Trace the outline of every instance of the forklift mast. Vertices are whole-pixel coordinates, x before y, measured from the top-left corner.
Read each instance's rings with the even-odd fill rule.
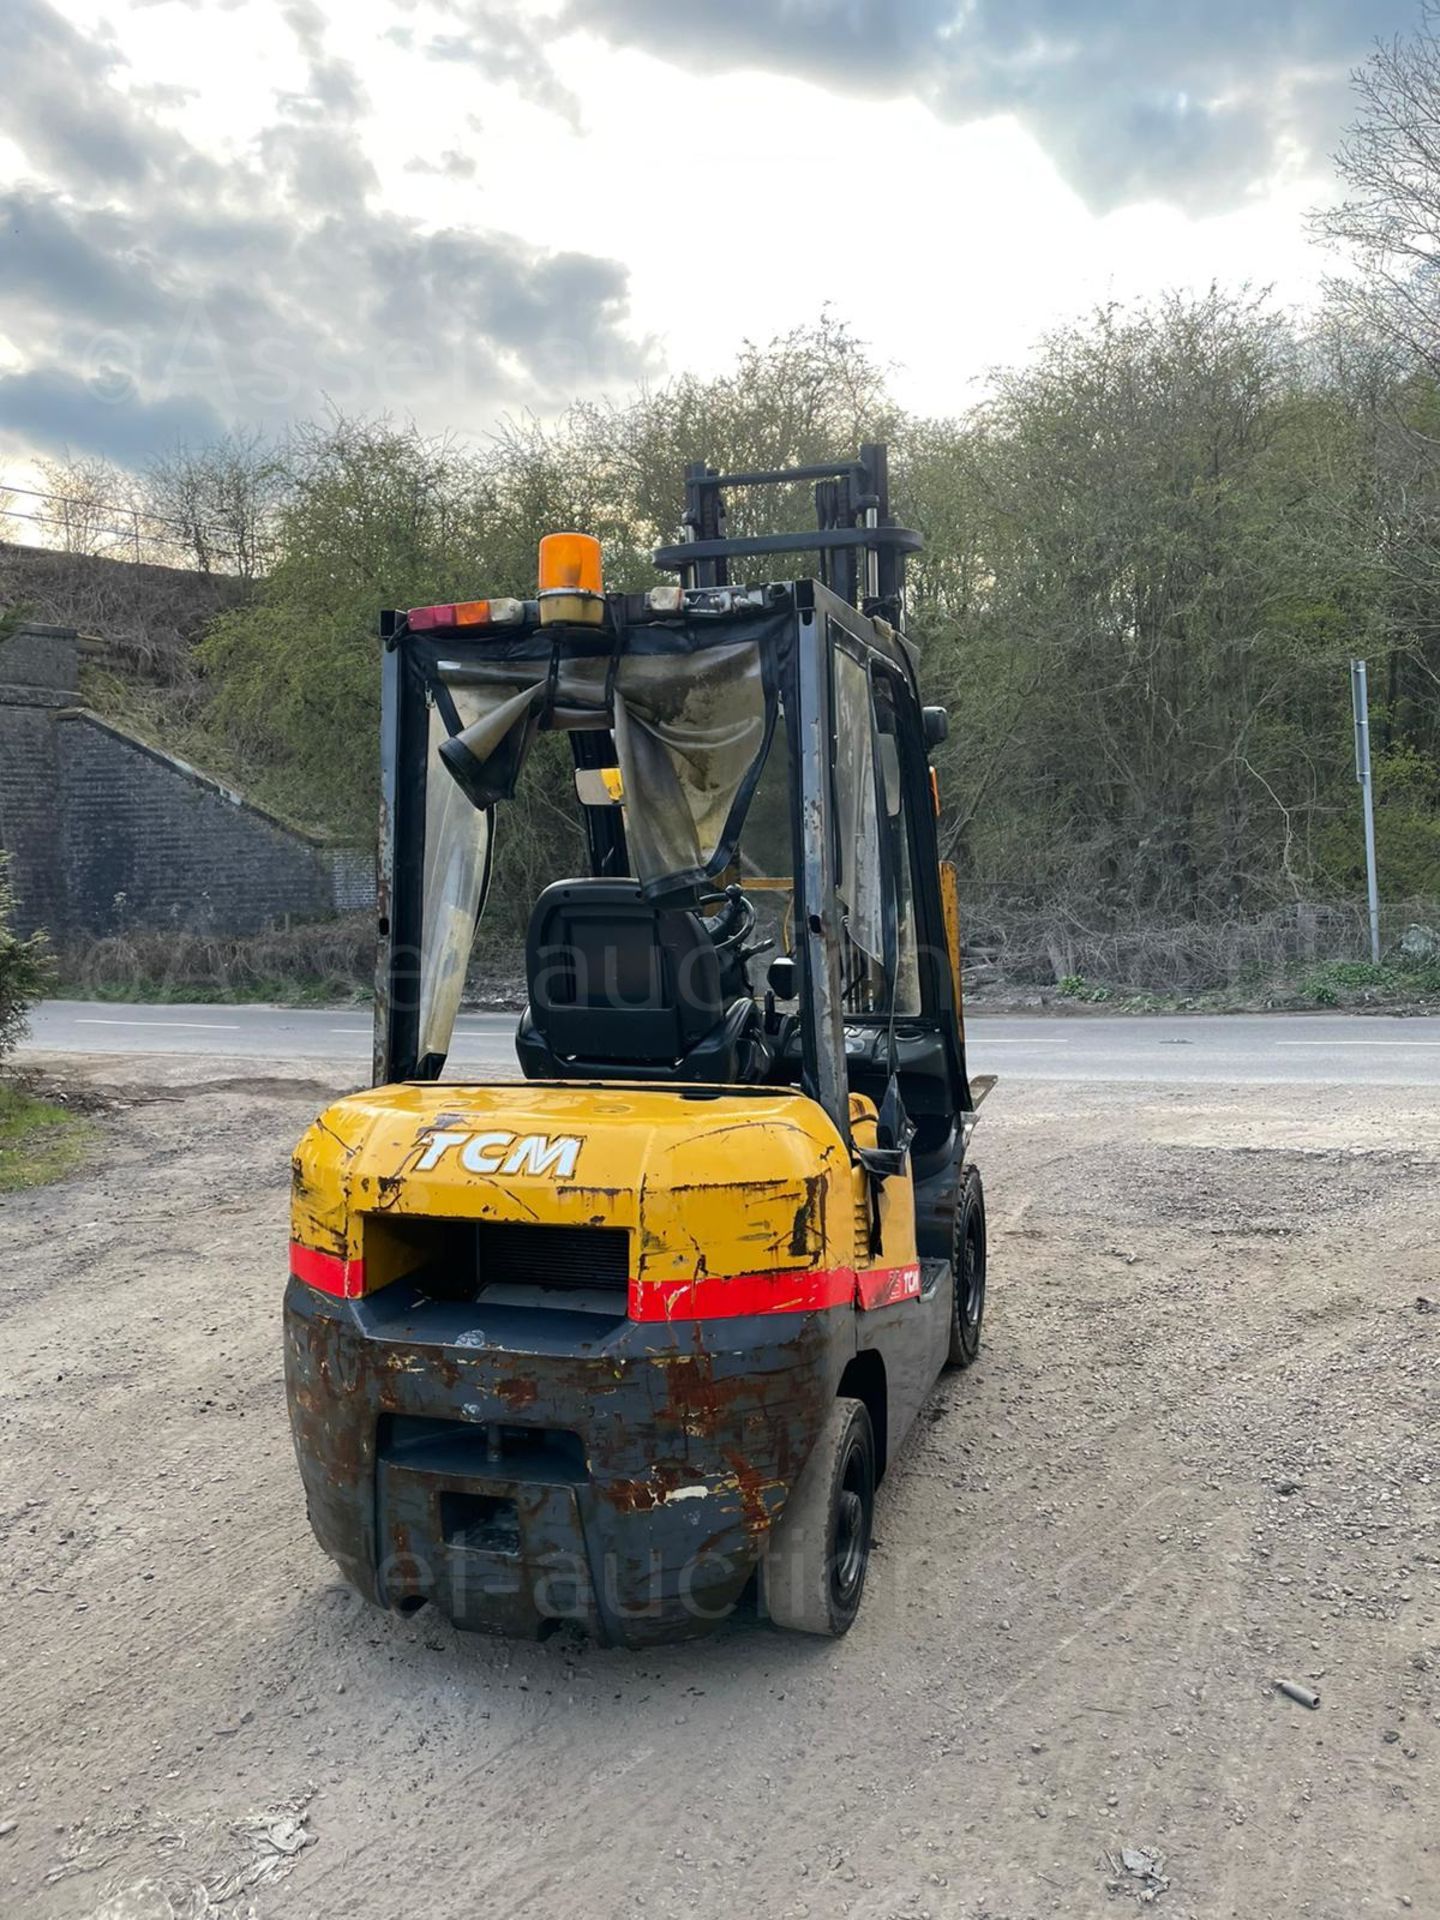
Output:
[[[721,587],[732,584],[729,563],[734,559],[811,552],[819,554],[821,583],[864,614],[901,625],[905,556],[922,548],[921,535],[896,525],[890,511],[887,448],[867,443],[853,461],[724,475],[700,461],[685,468],[684,542],[658,549],[652,558],[658,569],[678,572],[686,588]],[[811,532],[738,537],[727,536],[726,490],[763,486],[780,486],[815,481],[817,528]]]

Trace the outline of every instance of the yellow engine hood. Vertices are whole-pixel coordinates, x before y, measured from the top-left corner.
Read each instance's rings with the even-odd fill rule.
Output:
[[[494,1085],[410,1084],[383,1088],[342,1099],[320,1116],[304,1137],[294,1158],[293,1237],[301,1246],[350,1261],[362,1261],[365,1218],[417,1216],[625,1228],[631,1235],[638,1281],[681,1281],[701,1275],[781,1273],[848,1263],[855,1254],[851,1167],[847,1151],[827,1115],[804,1095],[784,1090],[743,1093],[521,1082]],[[367,1292],[398,1276],[370,1258],[364,1267]]]

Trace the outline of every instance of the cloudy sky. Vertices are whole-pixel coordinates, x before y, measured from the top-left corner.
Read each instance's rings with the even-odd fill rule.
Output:
[[[225,0],[2,0],[5,111],[0,117],[0,468],[16,478],[40,452],[98,452],[125,464],[240,423],[274,427],[332,404],[412,415],[426,426],[479,434],[501,413],[727,362],[741,337],[765,338],[832,305],[899,366],[902,397],[931,411],[963,406],[989,367],[1094,299],[1243,278],[1305,302],[1325,264],[1304,237],[1303,212],[1329,191],[1328,159],[1350,112],[1347,76],[1375,40],[1412,25],[1416,0]]]

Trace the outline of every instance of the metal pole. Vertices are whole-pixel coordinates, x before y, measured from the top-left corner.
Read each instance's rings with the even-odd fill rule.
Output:
[[[1352,700],[1354,717],[1356,776],[1362,791],[1364,818],[1371,957],[1377,967],[1381,959],[1381,945],[1374,817],[1373,786],[1369,728],[1367,664],[1363,658],[1351,659]]]

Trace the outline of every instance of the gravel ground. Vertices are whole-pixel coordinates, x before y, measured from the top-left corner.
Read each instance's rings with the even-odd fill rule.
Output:
[[[290,1144],[331,1090],[318,1066],[256,1079],[252,1064],[148,1058],[63,1065],[109,1101],[90,1170],[52,1189],[0,1202],[5,1633],[0,1646],[0,1912],[32,1920],[533,1916],[1019,1920],[1113,1914],[1151,1903],[1177,1920],[1440,1912],[1440,1369],[1440,1096],[1410,1091],[1001,1086],[980,1131],[994,1237],[986,1353],[972,1374],[943,1381],[881,1492],[877,1555],[862,1620],[838,1645],[736,1623],[707,1643],[636,1658],[560,1638],[537,1648],[459,1636],[434,1617],[384,1617],[351,1598],[309,1538],[284,1416],[278,1323]],[[1320,1691],[1314,1713],[1275,1693],[1280,1678]]]

